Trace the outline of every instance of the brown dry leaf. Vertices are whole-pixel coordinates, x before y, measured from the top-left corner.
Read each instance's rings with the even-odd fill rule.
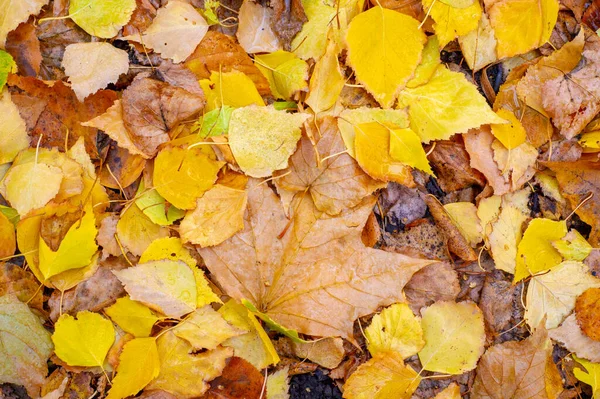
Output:
[[[43,293],[40,286],[41,285],[30,271],[27,271],[16,265],[11,263],[0,263],[0,296],[10,294],[14,294],[21,302],[25,302],[31,307],[41,310],[43,310]]]
[[[206,102],[204,96],[190,92],[182,88],[150,78],[137,78],[123,93],[122,102],[123,120],[130,137],[135,146],[147,156],[152,157],[156,154],[160,145],[170,140],[168,132],[180,122],[196,114],[202,110]]]
[[[136,0],[136,4],[137,6],[132,15],[127,25],[123,26],[122,36],[129,36],[138,35],[145,31],[152,23],[153,19],[156,17],[157,11],[151,0]]]
[[[115,237],[117,224],[119,220],[119,215],[116,213],[107,213],[101,222],[96,239],[98,245],[102,247],[102,252],[104,256],[117,256],[121,255],[121,250],[117,242]]]
[[[566,198],[573,209],[577,208],[576,213],[585,223],[589,224],[592,228],[588,241],[592,246],[596,247],[600,246],[600,226],[597,221],[600,217],[600,163],[596,162],[582,160],[575,162],[548,162],[544,164],[555,172],[561,191],[562,195]],[[579,206],[590,194],[592,197],[580,206]]]
[[[592,339],[583,333],[577,321],[577,318],[575,314],[570,314],[563,322],[560,327],[549,330],[549,336],[560,343],[571,352],[575,353],[579,357],[589,360],[596,363],[600,362],[600,342]]]
[[[599,306],[600,296],[600,288],[590,288],[582,293],[576,300],[575,312],[578,323],[585,335],[594,340],[600,341],[600,310]]]
[[[379,182],[369,177],[349,154],[345,153],[346,149],[335,118],[329,116],[317,121],[318,127],[311,123],[304,124],[307,130],[299,142],[297,151],[289,158],[289,168],[274,173],[276,186],[286,209],[287,209],[295,196],[310,194],[317,209],[333,216],[337,215],[345,209],[351,208],[359,204],[364,197],[385,186],[385,183]]]
[[[273,31],[270,23],[273,17],[273,10],[269,7],[263,7],[260,3],[251,1],[244,1],[239,9],[238,26],[236,36],[240,44],[247,53],[260,53],[265,52],[269,53],[282,49],[278,38]]]
[[[426,195],[424,199],[437,225],[443,232],[447,239],[448,249],[457,256],[466,261],[477,259],[477,255],[466,238],[462,234],[447,212],[445,211],[444,207],[436,198],[431,195]]]
[[[443,191],[447,193],[469,187],[474,185],[485,186],[485,178],[480,172],[472,168],[470,164],[469,154],[465,149],[464,145],[459,142],[446,140],[436,141],[436,146],[428,156],[430,162],[438,182]]]
[[[84,137],[86,150],[94,160],[98,157],[96,143],[97,129],[81,126],[81,122],[87,121],[105,112],[113,103],[116,99],[116,93],[109,90],[101,90],[94,94],[87,97],[84,102],[79,102],[74,92],[62,82],[56,82],[51,86],[40,80],[30,77],[23,77],[16,75],[10,75],[7,83],[15,94],[12,98],[26,122],[32,145],[36,145],[41,136],[41,146],[48,148],[57,147],[63,149],[68,135],[68,147],[74,145],[79,137]]]
[[[503,176],[510,181],[510,190],[514,191],[518,190],[533,177],[536,171],[535,166],[538,156],[538,152],[536,148],[526,142],[510,150],[506,149],[497,139],[492,144],[494,159]]]
[[[552,118],[553,124],[559,129],[561,134],[568,139],[578,134],[594,117],[600,110],[600,39],[595,32],[585,31],[585,43],[582,55],[582,62],[574,70],[567,74],[559,76],[544,83],[542,90],[543,106],[546,111]]]
[[[341,362],[345,356],[345,352],[342,339],[338,337],[330,337],[321,340],[303,343],[298,343],[292,342],[292,347],[296,356],[303,359],[307,359],[325,368],[332,369],[336,368]]]
[[[271,0],[270,5],[273,9],[273,17],[271,20],[271,24],[275,34],[279,37],[280,41],[286,50],[290,49],[292,39],[301,31],[304,24],[308,19],[304,11],[302,0],[292,0],[288,1],[284,0]]]
[[[29,23],[22,23],[17,28],[8,34],[6,45],[6,51],[11,54],[18,67],[18,71],[20,75],[36,77],[39,74],[42,60],[40,46],[40,42],[36,34],[35,27]]]
[[[513,331],[518,329],[511,329],[511,322],[515,324],[515,316],[521,316],[515,308],[515,301],[519,301],[522,288],[518,285],[512,285],[512,279],[506,278],[507,274],[499,270],[495,270],[486,275],[481,294],[479,305],[483,313],[487,331],[492,331],[496,338],[505,341],[508,330]]]
[[[270,94],[270,86],[265,76],[257,68],[241,46],[234,41],[236,40],[222,33],[214,31],[209,31],[195,50],[193,54],[185,61],[185,66],[189,68],[199,79],[209,79],[212,71],[225,73],[234,70],[241,72],[248,76],[253,82],[261,95],[266,95]]]
[[[127,150],[113,143],[110,147],[106,158],[99,173],[99,179],[102,186],[108,187],[114,189],[122,189],[130,185],[139,178],[146,165],[146,161],[141,155],[133,155]]]
[[[402,289],[414,273],[432,262],[364,247],[361,241],[361,231],[374,203],[374,198],[366,198],[361,205],[334,218],[318,211],[309,196],[299,197],[290,207],[293,211],[288,222],[278,198],[266,184],[259,184],[257,180],[250,180],[248,188],[248,204],[244,230],[218,246],[198,250],[210,271],[233,298],[249,300],[260,310],[282,325],[308,335],[352,337],[353,322],[356,318],[373,312],[377,307],[403,301]]]
[[[493,346],[482,356],[478,366],[472,393],[473,397],[480,399],[504,399],[508,398],[549,399],[556,399],[563,389],[560,375],[552,359],[552,344],[544,327],[540,326],[529,338],[519,342],[513,341]]]
[[[451,265],[445,262],[440,262],[425,267],[413,275],[411,279],[405,287],[405,294],[409,304],[414,313],[420,315],[420,309],[429,306],[435,302],[442,301],[451,301],[455,300],[460,292],[460,286],[457,272],[453,269]]]
[[[263,388],[265,376],[251,364],[245,360],[239,357],[230,358],[221,375],[211,382],[210,388],[203,398],[208,399],[219,399],[260,398]]]
[[[497,164],[494,160],[494,155],[492,145],[495,139],[488,126],[472,130],[468,133],[463,135],[466,150],[470,156],[470,163],[473,168],[481,172],[486,178],[488,183],[493,189],[495,195],[502,195],[510,192],[510,185],[508,179],[503,176]]]

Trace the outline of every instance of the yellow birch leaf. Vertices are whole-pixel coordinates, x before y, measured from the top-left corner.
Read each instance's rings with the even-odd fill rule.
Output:
[[[482,229],[475,205],[469,202],[455,202],[455,203],[444,204],[444,208],[450,217],[452,221],[457,227],[460,232],[467,240],[472,247],[474,247],[483,240]]]
[[[117,369],[116,377],[112,381],[112,386],[105,399],[122,399],[130,396],[134,396],[159,375],[160,367],[160,361],[155,338],[136,338],[126,343],[119,357],[119,363]]]
[[[230,338],[223,343],[223,346],[233,348],[235,355],[244,359],[254,365],[257,369],[262,370],[270,365],[274,365],[278,363],[280,359],[270,339],[260,324],[252,313],[243,305],[239,304],[230,298],[218,311],[223,317],[227,321],[236,328],[248,332],[242,335]]]
[[[221,73],[213,71],[211,73],[210,80],[206,79],[200,81],[200,85],[207,99],[207,104],[205,108],[205,113],[224,106],[230,106],[236,108],[244,107],[252,104],[260,106],[264,106],[265,104],[254,83],[248,76],[241,72],[237,71],[225,72]]]
[[[132,299],[141,302],[150,308],[172,317],[180,317],[195,310],[197,299],[196,295],[197,289],[193,271],[185,262],[181,261],[162,260],[149,262],[121,270],[113,270],[113,272],[122,283]]]
[[[27,133],[27,128],[24,120],[20,115],[17,107],[12,101],[8,89],[0,92],[0,109],[2,109],[2,124],[0,124],[0,137],[3,137],[0,141],[0,164],[4,164],[13,161],[17,154],[22,150],[29,147],[29,137]]]
[[[453,382],[447,387],[436,395],[433,399],[461,399],[462,397],[459,385]]]
[[[420,138],[411,128],[396,129],[394,128],[389,130],[390,134],[390,155],[395,160],[432,175],[433,173],[428,161],[427,156],[421,144]]]
[[[387,109],[361,107],[354,109],[345,109],[340,115],[338,119],[338,126],[347,149],[350,156],[356,159],[355,148],[355,127],[361,124],[373,122],[378,122],[387,125],[391,125],[401,128],[409,127],[408,116],[405,110]]]
[[[89,265],[75,269],[71,269],[51,277],[46,281],[42,281],[46,286],[50,286],[64,292],[74,287],[83,281],[87,280],[94,275],[100,266],[99,262],[100,250],[94,254]],[[30,265],[32,271],[35,270],[36,266]]]
[[[222,303],[219,297],[214,293],[209,284],[205,276],[203,271],[195,267],[193,269],[194,277],[196,284],[196,307],[199,308],[212,303]]]
[[[217,179],[217,173],[225,163],[211,159],[203,153],[201,149],[197,147],[187,149],[178,147],[171,147],[160,151],[155,160],[153,178],[154,187],[162,197],[180,209],[194,209],[197,199],[213,186]]]
[[[575,377],[580,381],[592,387],[593,399],[597,399],[600,398],[600,364],[591,362],[573,355],[573,359],[583,367],[583,369],[579,367],[574,367],[573,372]]]
[[[4,196],[11,206],[17,210],[20,216],[24,216],[32,210],[42,208],[59,193],[64,174],[59,168],[42,163],[30,162],[22,164],[13,165],[6,174],[3,180],[5,191]]]
[[[541,46],[548,41],[556,23],[558,15],[559,5],[558,0],[502,0],[494,2],[487,10],[497,41],[497,55],[499,59],[522,54]]]
[[[189,252],[187,248],[183,247],[182,241],[177,237],[164,237],[155,240],[151,243],[141,256],[138,263],[146,263],[151,261],[164,260],[178,261],[179,260],[185,262],[190,268],[194,268],[196,266],[197,262]]]
[[[105,309],[106,314],[122,329],[126,332],[138,338],[150,336],[153,326],[159,319],[149,308],[142,304],[133,300],[129,297],[118,298],[115,304]]]
[[[116,36],[124,25],[128,23],[136,7],[136,0],[71,0],[69,8],[69,15],[76,24],[91,35],[107,39]]]
[[[140,256],[154,240],[164,237],[169,237],[169,230],[154,223],[140,210],[136,204],[133,204],[125,209],[120,218],[117,224],[117,236],[119,241],[124,248],[136,256]]]
[[[503,207],[498,216],[498,220],[492,224],[492,231],[488,237],[490,248],[495,264],[496,268],[509,273],[515,273],[517,254],[517,248],[522,236],[522,226],[529,216],[516,207],[508,205]]]
[[[306,62],[296,57],[295,54],[281,50],[269,54],[259,55],[255,55],[254,60],[255,65],[268,80],[274,97],[280,99],[290,99],[297,91],[305,91],[308,87],[307,83],[308,75],[308,66]]]
[[[216,348],[225,341],[230,338],[244,334],[248,331],[239,329],[231,325],[223,318],[221,314],[213,310],[211,306],[207,305],[197,309],[183,321],[174,328],[172,330],[175,335],[189,342],[195,351],[205,349],[212,350]]]
[[[389,352],[387,353],[375,355],[373,358],[359,366],[350,376],[347,380],[344,386],[344,399],[410,399],[412,395],[420,383],[421,378],[411,367],[404,365],[402,357],[395,352]]]
[[[482,312],[475,303],[468,301],[457,303],[444,301],[435,303],[422,311],[422,326],[426,344],[419,353],[419,358],[425,370],[451,374],[461,374],[475,368],[480,356],[484,353],[485,331]]]
[[[585,152],[600,152],[600,131],[593,131],[591,132],[583,133],[579,140],[580,145],[582,146]]]
[[[98,249],[98,246],[95,239],[98,232],[95,222],[95,217],[91,206],[87,206],[84,214],[80,221],[73,224],[68,231],[61,242],[57,252],[53,251],[41,237],[39,244],[39,268],[45,279],[46,279],[68,270],[80,268],[90,264],[94,255]]]
[[[42,7],[49,3],[49,0],[0,0],[0,48],[5,48],[6,39],[8,34],[17,28],[20,23],[27,21],[30,15],[36,15],[41,11]]]
[[[217,184],[197,200],[195,209],[187,212],[180,225],[179,232],[182,240],[203,247],[217,245],[229,238],[244,227],[244,221],[243,217],[246,209],[247,199],[247,194],[245,190],[240,190]]]
[[[439,41],[440,48],[444,48],[446,45],[457,37],[465,35],[478,28],[480,18],[482,14],[482,10],[478,1],[474,1],[470,6],[464,8],[460,8],[447,4],[442,1],[427,0],[423,0],[423,8],[430,11],[428,12],[435,22],[433,26]]]
[[[419,28],[419,22],[410,16],[380,6],[376,6],[364,12],[355,17],[350,24],[346,38],[348,50],[348,63],[355,72],[356,77],[384,108],[388,108],[392,106],[399,90],[403,88],[412,76],[421,59],[421,54],[426,41],[425,35]],[[394,51],[400,47],[403,51]]]
[[[527,292],[524,318],[532,329],[537,328],[545,318],[545,328],[550,329],[558,327],[567,315],[572,312],[575,307],[577,297],[590,288],[600,287],[600,280],[590,274],[587,266],[581,262],[571,261],[565,261],[545,274],[534,276],[530,280]]]
[[[135,203],[142,212],[154,223],[161,226],[165,226],[172,225],[174,221],[183,218],[186,212],[168,203],[153,187],[146,189],[146,175],[143,176],[145,177],[141,179],[137,190]]]
[[[494,32],[486,13],[482,13],[477,29],[470,32],[458,38],[461,50],[468,65],[473,71],[477,71],[497,60],[496,51],[497,42],[495,37]]]
[[[334,7],[321,0],[303,0],[302,5],[308,20],[303,26],[301,31],[296,35],[292,41],[290,46],[298,57],[305,60],[312,58],[316,61],[320,59],[326,51],[327,41],[327,35],[330,28],[337,15],[341,25],[346,25],[343,13],[338,14],[338,10]]]
[[[288,166],[288,158],[296,149],[297,143],[301,136],[301,125],[310,115],[302,113],[290,114],[284,111],[275,110],[272,106],[267,107],[249,106],[234,110],[231,116],[229,128],[229,141],[231,150],[240,168],[248,175],[254,177],[266,177],[271,175],[273,171],[283,169]]]
[[[565,260],[583,261],[591,252],[593,248],[577,230],[572,229],[560,240],[556,240],[552,242],[553,247],[558,251]]]
[[[433,140],[445,140],[458,133],[465,133],[470,129],[486,124],[499,124],[507,122],[492,111],[485,99],[474,85],[468,81],[462,73],[452,72],[441,64],[427,84],[414,88],[407,88],[400,92],[399,99],[399,106],[408,107],[410,126],[421,138],[423,142],[427,143]]]
[[[103,367],[105,357],[113,343],[115,338],[114,328],[112,323],[99,314],[87,311],[77,312],[77,319],[68,314],[62,314],[55,325],[55,331],[52,337],[55,347],[55,354],[62,360],[71,366],[98,367]]]
[[[364,171],[373,178],[384,181],[393,181],[402,184],[409,185],[414,184],[411,172],[411,167],[402,162],[394,160],[390,153],[390,133],[392,129],[386,126],[376,122],[361,124],[355,128],[355,150],[356,160]]]
[[[338,58],[338,46],[331,38],[328,42],[325,54],[317,62],[310,79],[309,90],[305,103],[308,104],[315,114],[328,110],[335,104],[344,85],[346,80],[340,69]]]
[[[428,37],[427,42],[423,50],[420,64],[416,68],[414,75],[408,82],[406,86],[409,88],[413,88],[419,86],[428,82],[435,72],[440,62],[440,44],[436,35]]]
[[[518,246],[515,273],[513,283],[518,282],[524,278],[550,269],[559,264],[562,260],[560,253],[552,246],[552,242],[563,238],[567,233],[566,221],[553,221],[548,219],[538,218],[534,218],[529,224]]]
[[[159,9],[150,26],[140,36],[139,34],[125,37],[122,39],[136,41],[142,43],[147,47],[161,54],[161,57],[172,59],[174,63],[179,63],[186,60],[194,51],[208,31],[209,26],[206,21],[192,5],[183,1],[175,0],[171,0],[167,5]]]
[[[421,327],[420,318],[415,316],[410,308],[407,304],[395,304],[385,309],[379,314],[374,316],[370,324],[365,330],[365,335],[369,352],[374,356],[392,351],[400,354],[403,359],[412,356],[421,350],[426,342],[423,339],[423,332]]]
[[[525,143],[527,136],[524,127],[514,113],[506,109],[502,108],[495,113],[500,117],[510,123],[498,124],[491,124],[491,130],[494,136],[508,149],[513,149]]]
[[[160,389],[171,393],[182,399],[201,397],[209,388],[208,382],[221,375],[226,364],[226,360],[233,355],[233,349],[220,347],[214,350],[201,353],[193,353],[193,349],[190,344],[176,336],[173,332],[169,331],[158,338],[157,343],[159,357],[160,369],[159,376],[148,385],[147,390]]]
[[[266,384],[267,394],[267,399],[289,399],[289,385],[290,381],[289,372],[289,366],[278,370],[268,375]]]

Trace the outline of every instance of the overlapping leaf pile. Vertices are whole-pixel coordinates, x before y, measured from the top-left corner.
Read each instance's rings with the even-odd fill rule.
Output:
[[[576,0],[429,0],[417,1],[299,0],[270,2],[189,0],[0,0],[0,397],[63,398],[288,398],[305,389],[289,377],[315,372],[331,385],[311,397],[378,398],[572,398],[588,394],[600,399],[600,249],[600,69],[599,4]]]

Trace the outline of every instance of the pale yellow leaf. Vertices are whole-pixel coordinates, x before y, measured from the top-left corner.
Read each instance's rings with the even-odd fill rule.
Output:
[[[155,239],[169,236],[169,232],[167,228],[162,227],[152,222],[138,207],[135,203],[124,210],[117,224],[116,228],[118,240],[125,250],[129,250],[133,254],[137,256],[141,255]]]
[[[4,164],[13,161],[18,152],[29,147],[29,139],[25,122],[20,115],[17,106],[11,101],[11,93],[6,89],[0,93],[0,109],[2,109],[2,122],[0,125],[0,137],[3,137],[0,141],[0,164]]]
[[[172,330],[175,335],[189,342],[195,351],[205,349],[212,350],[216,348],[225,341],[230,338],[245,334],[246,330],[239,329],[231,325],[225,320],[221,314],[214,310],[208,305],[201,308],[197,309]]]
[[[365,330],[365,335],[369,352],[374,356],[380,354],[382,355],[389,351],[398,352],[403,359],[409,357],[420,351],[425,344],[423,337],[423,332],[421,327],[420,318],[416,317],[410,308],[407,304],[394,304],[373,317],[371,323]]]

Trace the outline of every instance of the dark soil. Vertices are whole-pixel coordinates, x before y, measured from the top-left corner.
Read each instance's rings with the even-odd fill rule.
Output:
[[[296,375],[291,378],[289,393],[290,395],[290,399],[342,399],[342,395],[339,389],[331,378],[323,373],[321,370],[317,369],[314,373]]]

